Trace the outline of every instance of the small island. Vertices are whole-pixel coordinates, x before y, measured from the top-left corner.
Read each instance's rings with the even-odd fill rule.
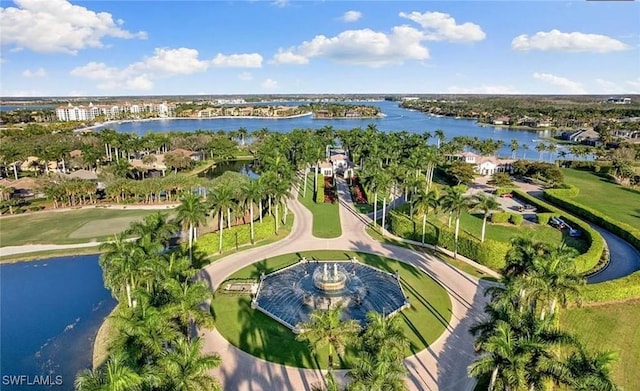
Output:
[[[312,104],[308,106],[313,114],[313,119],[351,119],[374,118],[379,118],[384,116],[379,107],[368,105],[363,105],[341,104],[329,103],[331,104]]]

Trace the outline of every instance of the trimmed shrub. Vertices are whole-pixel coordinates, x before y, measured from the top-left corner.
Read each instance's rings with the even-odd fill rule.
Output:
[[[605,242],[602,236],[587,223],[575,216],[567,213],[548,203],[519,190],[513,191],[520,198],[531,204],[549,211],[554,215],[561,216],[563,220],[574,227],[578,227],[582,232],[589,246],[588,250],[584,253],[575,258],[576,268],[579,273],[587,273],[597,265],[603,256],[605,246]],[[538,216],[539,217],[544,214],[539,213]]]
[[[557,213],[537,213],[536,215],[537,219],[537,223],[541,225],[546,225],[552,217],[557,217],[560,215]]]
[[[491,223],[498,224],[504,224],[508,222],[510,217],[510,213],[506,212],[493,212],[491,216]]]
[[[521,225],[524,219],[522,215],[521,214],[513,213],[510,215],[509,222],[511,223],[518,226]]]
[[[514,188],[497,188],[495,192],[496,197],[497,196],[500,196],[504,194],[509,194],[513,192]]]
[[[544,192],[544,198],[552,203],[568,210],[603,228],[612,232],[632,244],[635,248],[640,250],[640,229],[614,219],[600,212],[571,200],[568,200],[564,193],[556,189],[549,189]]]
[[[640,271],[637,271],[625,277],[600,283],[586,285],[581,289],[582,295],[582,299],[586,302],[597,302],[620,301],[640,297]]]
[[[561,197],[574,197],[579,195],[579,188],[576,187],[572,185],[566,184],[562,184],[561,187],[553,189],[549,189],[546,191],[552,191],[554,195]]]

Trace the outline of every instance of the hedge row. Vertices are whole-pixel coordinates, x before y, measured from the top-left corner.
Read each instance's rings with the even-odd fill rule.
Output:
[[[524,219],[523,215],[518,213],[511,213],[510,215],[509,222],[514,225],[518,226],[521,225]]]
[[[315,201],[317,203],[324,203],[324,175],[322,174],[318,174],[317,179],[317,193]]]
[[[625,277],[605,282],[585,285],[582,289],[582,299],[586,302],[597,302],[620,301],[636,298],[640,298],[640,271],[637,271]]]
[[[560,213],[550,213],[546,212],[548,213],[537,213],[536,215],[538,224],[542,225],[546,225],[552,217],[560,217]]]
[[[506,212],[493,212],[491,216],[491,222],[495,224],[503,224],[508,222],[510,217],[510,213]]]
[[[245,224],[223,229],[223,238],[222,251],[225,252],[236,248],[236,240],[239,247],[250,243],[250,224]],[[270,238],[275,237],[275,224],[274,217],[270,215],[266,215],[263,219],[262,224],[258,221],[254,222],[254,237],[256,242]],[[195,249],[209,255],[218,253],[219,245],[219,232],[208,233],[197,238],[195,245]],[[287,226],[291,226],[293,220],[293,216],[290,212],[287,217]],[[285,225],[280,224],[281,231],[279,235],[284,238],[282,229],[287,229]]]
[[[487,239],[484,243],[474,237],[467,234],[466,232],[460,231],[458,242],[458,253],[477,262],[498,271],[505,266],[505,258],[510,246],[510,244]],[[422,223],[420,219],[412,221],[407,215],[400,213],[396,210],[389,211],[389,230],[397,236],[408,239],[420,242],[422,233]],[[439,226],[431,222],[427,222],[425,233],[425,243],[436,245],[454,252],[455,244],[455,231],[445,226]]]
[[[568,200],[560,190],[552,189],[544,191],[544,198],[555,204],[556,204],[587,220],[592,222],[601,227],[619,236],[628,242],[632,244],[635,248],[640,250],[640,228],[634,227],[628,224],[616,220],[600,212],[571,200]]]
[[[500,188],[496,188],[495,193],[496,196],[500,196],[504,194],[508,194],[512,192],[515,189],[512,187],[498,187]]]
[[[528,203],[548,211],[555,215],[562,216],[563,220],[573,226],[579,227],[589,244],[589,248],[585,253],[580,255],[575,259],[577,271],[581,273],[586,273],[595,267],[603,256],[605,246],[605,242],[602,236],[587,223],[580,219],[563,211],[552,205],[519,190],[514,190],[514,194]],[[540,219],[541,212],[537,217]]]
[[[551,189],[545,190],[548,191],[553,191],[554,195],[565,198],[568,197],[575,197],[579,195],[579,188],[575,186],[567,184],[563,184],[561,188]]]

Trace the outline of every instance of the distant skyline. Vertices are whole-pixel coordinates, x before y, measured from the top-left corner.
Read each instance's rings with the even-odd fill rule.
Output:
[[[287,94],[396,93],[403,94],[640,94],[640,3],[615,1],[330,1],[151,1],[0,0],[0,96],[5,97],[30,96]]]

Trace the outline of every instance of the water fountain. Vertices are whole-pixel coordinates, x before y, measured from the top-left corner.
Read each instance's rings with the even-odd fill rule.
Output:
[[[355,258],[350,261],[309,261],[302,257],[300,262],[269,274],[261,276],[257,292],[252,301],[254,307],[296,332],[298,323],[306,321],[313,310],[327,310],[340,305],[344,308],[343,318],[356,320],[363,324],[369,311],[374,311],[388,315],[398,312],[409,305],[397,275],[358,262]]]

